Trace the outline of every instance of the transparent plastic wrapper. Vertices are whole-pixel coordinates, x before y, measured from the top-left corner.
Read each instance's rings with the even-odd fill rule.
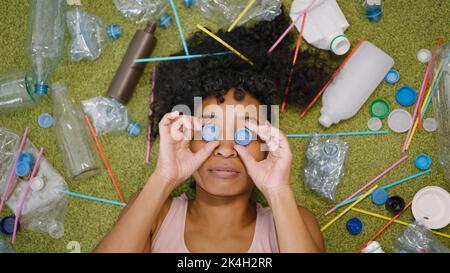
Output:
[[[35,95],[32,90],[33,82],[32,78],[28,76],[26,72],[14,72],[3,75],[0,75],[0,112],[7,112],[11,111],[18,110],[35,106],[38,101],[39,96]]]
[[[60,191],[69,189],[64,179],[51,165],[43,156],[42,156],[39,169],[32,183],[38,180],[41,182],[39,187],[35,187],[30,191],[24,207],[20,221],[22,227],[33,231],[44,232],[48,233],[52,238],[59,239],[64,235],[64,215],[67,204],[67,197]],[[0,158],[2,163],[0,166],[0,194],[2,194],[6,183],[7,178],[20,144],[20,135],[16,132],[12,130],[4,128],[0,128]],[[10,196],[6,203],[9,207],[14,212],[18,209],[27,181],[19,177],[15,177]],[[36,159],[39,151],[28,139],[23,151],[32,154]]]
[[[99,17],[86,13],[80,8],[76,8],[67,12],[67,25],[72,38],[69,47],[69,57],[70,61],[77,62],[84,59],[91,60],[97,59],[103,52],[110,41],[114,41],[120,38],[121,34],[120,26],[114,24],[106,26]]]
[[[304,172],[305,178],[305,184],[307,188],[311,189],[323,197],[335,201],[337,188],[344,173],[344,168],[346,156],[348,149],[348,144],[338,137],[324,138],[326,137],[316,137],[311,140],[307,149]]]
[[[207,18],[217,23],[222,27],[229,27],[248,5],[250,1],[234,0],[197,0],[201,13]],[[281,14],[282,10],[281,9],[282,4],[280,0],[256,0],[256,1],[251,8],[238,23],[238,26],[242,25],[251,20],[264,21],[271,21]]]
[[[393,251],[396,253],[450,253],[450,250],[442,244],[433,236],[431,231],[427,228],[416,221],[412,224],[408,225],[407,229],[394,240],[393,245]]]
[[[117,8],[122,14],[122,15],[138,24],[146,22],[156,22],[163,14],[167,8],[169,4],[169,0],[113,0]]]

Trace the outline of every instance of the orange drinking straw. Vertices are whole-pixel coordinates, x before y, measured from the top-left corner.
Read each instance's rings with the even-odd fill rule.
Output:
[[[363,37],[354,48],[339,67],[334,73],[331,77],[330,79],[325,85],[319,92],[313,100],[308,106],[301,114],[301,117],[304,117],[306,114],[312,107],[317,101],[325,91],[331,83],[332,83],[339,73],[344,67],[354,54],[361,45],[366,39],[367,38]]]
[[[104,164],[108,171],[110,177],[114,185],[117,192],[122,203],[126,203],[120,190],[113,174],[110,166],[102,149],[96,133],[90,121],[88,116],[85,116],[85,121],[88,126],[89,131],[91,136],[94,141],[99,152],[103,160]]]

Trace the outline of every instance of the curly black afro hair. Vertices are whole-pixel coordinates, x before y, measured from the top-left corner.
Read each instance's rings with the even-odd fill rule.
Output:
[[[182,61],[169,62],[161,63],[157,69],[157,79],[152,110],[154,114],[152,120],[153,134],[157,133],[157,122],[176,105],[183,104],[189,106],[193,114],[194,97],[200,97],[205,98],[215,96],[219,105],[223,100],[223,96],[232,88],[253,95],[262,105],[276,105],[281,103],[284,97],[285,89],[292,66],[294,36],[292,31],[270,55],[268,50],[290,24],[290,19],[283,13],[274,20],[269,22],[259,22],[250,27],[238,27],[231,33],[221,30],[216,34],[253,62],[254,67],[234,54]],[[293,69],[293,75],[286,103],[302,107],[309,103],[330,77],[330,71],[337,61],[328,53],[310,49],[299,52],[299,60]],[[223,46],[203,32],[196,32],[188,41],[188,46],[191,54],[200,54],[220,52],[226,51]],[[173,56],[183,55],[185,52],[179,52]]]

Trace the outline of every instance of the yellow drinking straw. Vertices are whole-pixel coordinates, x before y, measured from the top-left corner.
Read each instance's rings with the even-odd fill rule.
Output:
[[[228,32],[231,32],[242,18],[246,15],[245,14],[249,11],[256,1],[257,0],[251,0],[247,6],[236,19],[230,27],[229,26]]]
[[[359,199],[353,203],[349,206],[343,211],[329,222],[324,226],[321,228],[321,232],[323,232],[324,231],[336,221],[349,211],[355,206],[363,200],[368,196],[377,188],[378,188],[378,185],[376,185],[367,192]]]
[[[228,49],[253,66],[254,64],[247,58],[220,38],[208,30],[204,27],[199,24],[197,24],[197,28],[198,28],[216,40],[223,45]]]

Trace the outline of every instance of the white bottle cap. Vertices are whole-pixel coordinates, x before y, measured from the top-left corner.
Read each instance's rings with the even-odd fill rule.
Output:
[[[381,247],[379,243],[375,241],[371,241],[362,251],[362,253],[384,253],[384,252]]]
[[[426,49],[422,49],[418,51],[417,56],[418,61],[422,63],[427,63],[431,60],[432,56],[432,52],[430,50]]]
[[[31,183],[30,186],[33,192],[34,191],[39,191],[43,188],[45,184],[44,185],[44,180],[40,177],[35,177],[29,182]]]
[[[347,53],[349,51],[351,44],[350,42],[345,35],[340,35],[333,38],[330,43],[330,47],[331,51],[335,53],[337,55],[343,55]]]
[[[374,131],[379,131],[382,127],[382,122],[379,118],[373,117],[368,120],[368,126],[369,130]]]
[[[333,123],[333,122],[329,116],[324,114],[323,113],[319,119],[319,123],[323,126],[327,128],[329,128]]]
[[[423,128],[428,132],[433,132],[437,130],[437,128],[438,124],[436,119],[434,118],[428,118],[423,121]]]
[[[411,114],[407,111],[402,109],[397,109],[393,111],[389,114],[388,121],[388,125],[391,130],[397,133],[403,133],[409,130],[412,125],[412,118]]]
[[[424,188],[417,192],[413,199],[412,204],[412,212],[415,219],[426,227],[430,229],[440,229],[445,227],[450,224],[450,195],[447,191],[442,188],[434,186],[429,186]]]

